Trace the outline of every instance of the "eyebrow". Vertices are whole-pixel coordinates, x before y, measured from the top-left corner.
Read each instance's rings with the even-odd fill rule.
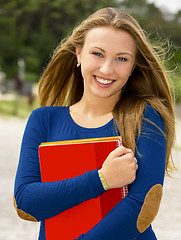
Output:
[[[131,52],[121,52],[116,54],[117,56],[120,55],[127,54],[131,56],[133,56]],[[99,47],[94,46],[91,48],[96,48],[100,50],[105,53],[105,50]]]

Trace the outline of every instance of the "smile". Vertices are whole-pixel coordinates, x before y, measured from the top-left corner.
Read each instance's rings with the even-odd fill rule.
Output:
[[[102,84],[108,85],[106,84],[110,84],[115,80],[109,80],[105,79],[95,76],[96,81]]]

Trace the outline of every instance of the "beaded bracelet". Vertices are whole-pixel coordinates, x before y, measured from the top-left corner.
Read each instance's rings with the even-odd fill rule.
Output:
[[[109,187],[106,182],[101,172],[100,171],[99,169],[98,171],[99,177],[101,181],[102,185],[104,189],[104,190],[108,190],[109,188]]]

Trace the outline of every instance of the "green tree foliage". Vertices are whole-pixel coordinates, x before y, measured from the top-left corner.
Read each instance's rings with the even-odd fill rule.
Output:
[[[17,71],[17,63],[18,59],[24,57],[26,64],[26,71],[37,80],[39,75],[46,64],[52,51],[61,40],[70,33],[70,31],[86,17],[97,9],[108,6],[119,7],[126,10],[133,15],[137,19],[144,29],[148,31],[155,38],[157,32],[166,38],[170,38],[174,45],[177,46],[174,50],[177,56],[177,60],[181,62],[181,56],[177,48],[181,45],[181,36],[180,32],[181,28],[181,11],[174,15],[170,18],[153,4],[147,2],[147,0],[78,0],[26,0],[0,0],[0,70],[4,71],[7,75],[10,78],[14,77]]]
[[[94,11],[102,7],[110,6],[117,6],[115,0],[78,0],[80,1],[72,0],[30,0],[1,0],[0,3],[0,52],[0,67],[6,72],[8,77],[14,77],[17,71],[17,62],[20,57],[24,57],[26,64],[26,70],[32,73],[39,74],[44,66],[48,58],[50,53],[55,47],[70,31],[70,30],[84,18]]]

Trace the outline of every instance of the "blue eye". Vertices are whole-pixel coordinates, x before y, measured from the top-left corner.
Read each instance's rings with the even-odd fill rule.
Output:
[[[97,52],[93,52],[92,54],[99,57],[103,57],[103,55],[102,54]]]
[[[117,58],[116,60],[124,62],[128,60],[127,59],[122,57]]]

